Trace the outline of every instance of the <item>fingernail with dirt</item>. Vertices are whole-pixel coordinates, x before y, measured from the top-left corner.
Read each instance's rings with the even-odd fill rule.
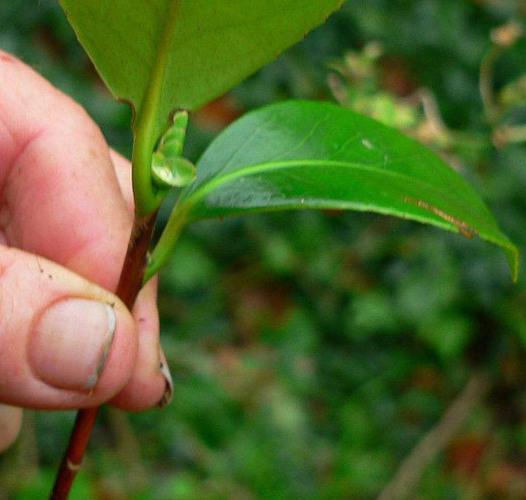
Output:
[[[45,310],[34,325],[29,344],[29,359],[35,375],[48,384],[57,388],[88,392],[94,389],[103,371],[114,339],[117,322],[115,310],[110,304],[82,298],[68,298],[54,303]]]

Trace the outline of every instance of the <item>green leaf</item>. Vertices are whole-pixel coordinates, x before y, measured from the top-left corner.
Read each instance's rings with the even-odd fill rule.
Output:
[[[135,137],[133,156],[133,184],[136,213],[143,215],[150,214],[159,207],[165,193],[154,190],[151,167],[152,154],[160,136],[168,128],[170,114],[177,108],[195,109],[225,92],[277,56],[284,49],[298,41],[311,29],[322,22],[342,4],[343,0],[83,0],[60,0],[70,22],[108,87],[117,98],[129,102],[135,111],[133,126]]]
[[[92,0],[60,0],[70,22],[108,87],[117,98],[132,103],[139,118],[145,106],[156,108],[155,141],[167,124],[169,114],[176,108],[196,109],[225,92],[276,57],[281,52],[298,41],[314,27],[324,22],[328,15],[339,8],[344,0]]]
[[[371,119],[329,103],[291,101],[271,106],[246,115],[228,128],[212,143],[198,163],[196,181],[183,191],[179,203],[153,256],[152,267],[159,267],[157,260],[163,260],[184,224],[201,219],[259,212],[292,209],[348,209],[381,213],[419,221],[470,237],[476,236],[500,246],[505,250],[515,280],[518,272],[518,250],[500,230],[493,217],[478,195],[460,175],[429,150],[406,136]]]

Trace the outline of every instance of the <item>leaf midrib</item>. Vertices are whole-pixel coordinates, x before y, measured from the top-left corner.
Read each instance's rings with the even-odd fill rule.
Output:
[[[160,122],[159,117],[162,95],[162,90],[166,76],[166,72],[171,44],[171,36],[176,28],[180,8],[184,0],[172,0],[170,5],[161,37],[156,48],[156,56],[151,77],[148,83],[143,100],[139,104],[134,103],[138,108],[132,126],[135,135],[133,151],[133,185],[136,204],[136,212],[144,215],[153,212],[159,205],[159,194],[153,190],[151,167],[153,150],[160,134]]]
[[[159,111],[162,95],[162,90],[166,76],[166,71],[170,54],[171,41],[177,25],[179,11],[182,5],[184,0],[172,0],[169,7],[163,31],[156,49],[156,57],[153,65],[152,74],[147,86],[145,95],[141,105],[140,113],[144,115],[143,119],[154,129],[158,118]]]
[[[186,198],[186,203],[193,205],[197,203],[211,191],[221,185],[245,176],[256,174],[262,172],[298,167],[328,167],[345,168],[371,172],[385,176],[390,176],[424,185],[426,189],[437,194],[443,198],[447,198],[448,202],[457,207],[470,213],[474,217],[478,219],[477,214],[473,213],[470,206],[464,205],[461,200],[456,199],[452,199],[444,192],[439,190],[431,184],[400,172],[396,172],[377,167],[371,164],[349,162],[330,160],[319,160],[306,159],[302,160],[291,160],[276,162],[268,162],[247,166],[229,173],[214,177],[211,181],[206,182],[192,193]]]

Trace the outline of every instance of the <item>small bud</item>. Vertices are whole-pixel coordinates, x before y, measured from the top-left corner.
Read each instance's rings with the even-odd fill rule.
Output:
[[[152,177],[155,185],[159,188],[164,189],[178,187],[183,187],[194,181],[196,177],[196,167],[189,161],[181,157],[167,157],[159,152],[155,152],[152,157]]]

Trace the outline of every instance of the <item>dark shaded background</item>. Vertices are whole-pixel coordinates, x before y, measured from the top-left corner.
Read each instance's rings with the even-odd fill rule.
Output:
[[[407,490],[406,498],[433,500],[526,500],[526,395],[525,391],[526,291],[523,271],[517,286],[512,286],[504,257],[492,246],[408,222],[369,214],[303,212],[202,223],[187,231],[161,281],[160,307],[163,323],[163,342],[175,377],[176,397],[169,409],[128,416],[105,408],[71,500],[365,500],[375,498],[396,473],[404,459],[435,425],[471,380],[487,376],[487,393],[421,476],[418,486]],[[525,26],[526,1],[510,0],[351,0],[328,23],[224,98],[208,106],[193,119],[186,154],[194,160],[217,132],[247,109],[290,97],[333,99],[333,91],[341,102],[412,134],[447,157],[482,194],[507,234],[523,249],[526,241],[526,133],[513,142],[501,137],[503,124],[518,127],[526,122],[526,39],[519,39],[502,51],[493,68],[497,103],[502,112],[498,125],[489,125],[478,89],[480,65],[495,48],[490,33],[513,19]],[[110,144],[127,155],[131,152],[130,113],[126,106],[112,102],[54,0],[0,0],[0,47],[23,59],[86,107],[100,125]],[[44,499],[68,436],[73,413],[27,412],[23,435],[14,449],[0,458],[0,500]],[[427,114],[422,111],[421,96],[427,103]]]

